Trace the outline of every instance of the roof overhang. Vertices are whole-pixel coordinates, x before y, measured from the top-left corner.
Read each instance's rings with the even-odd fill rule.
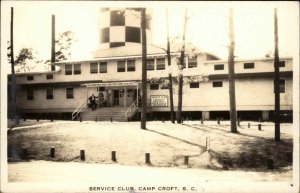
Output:
[[[142,82],[137,81],[127,82],[118,81],[120,82],[104,82],[106,83],[101,82],[97,83],[93,83],[81,84],[81,86],[85,86],[89,88],[90,87],[112,87],[127,86],[137,86]]]

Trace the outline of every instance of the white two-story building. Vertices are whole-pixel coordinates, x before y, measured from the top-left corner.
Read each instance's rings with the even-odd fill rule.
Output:
[[[139,118],[139,102],[141,86],[141,73],[142,69],[140,20],[137,16],[133,18],[128,14],[118,14],[116,10],[110,9],[101,9],[100,16],[107,19],[99,25],[99,49],[94,52],[94,58],[89,60],[65,62],[58,63],[55,71],[35,73],[20,73],[16,75],[17,91],[17,109],[22,117],[52,117],[68,119],[77,118],[78,113],[87,120],[96,119],[103,120],[109,116],[121,121],[131,117]],[[229,96],[228,73],[228,62],[208,53],[197,53],[195,58],[185,58],[185,65],[182,72],[185,78],[183,93],[183,117],[191,119],[211,119],[220,118],[229,119]],[[254,59],[241,59],[235,60],[236,107],[238,114],[242,119],[263,120],[273,119],[274,113],[274,59],[270,57]],[[165,51],[149,44],[147,48],[147,80],[148,119],[164,118],[165,120],[170,118],[170,112],[169,92],[166,82],[169,73],[173,67],[168,66]],[[291,57],[280,57],[280,106],[285,119],[292,120],[293,93],[292,89],[293,71],[293,61]],[[89,110],[89,98],[93,93],[97,98],[98,108],[94,111]],[[175,80],[173,85],[174,106],[176,111],[178,100],[178,85]],[[172,52],[171,59],[173,64],[177,64],[176,58],[178,53]],[[147,32],[150,34],[151,25],[147,25]],[[149,34],[148,42],[152,40]]]

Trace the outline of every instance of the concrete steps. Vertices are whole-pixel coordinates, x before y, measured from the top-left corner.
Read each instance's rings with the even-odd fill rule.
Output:
[[[95,121],[97,117],[97,121],[111,121],[111,117],[113,121],[123,121],[121,122],[127,121],[127,118],[125,118],[125,112],[127,111],[128,107],[105,107],[96,109],[93,112],[91,109],[87,109],[81,116],[83,121]]]

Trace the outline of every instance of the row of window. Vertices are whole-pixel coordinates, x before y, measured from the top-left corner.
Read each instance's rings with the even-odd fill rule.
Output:
[[[50,100],[54,98],[54,95],[53,88],[46,88],[45,91],[46,95],[46,99]],[[74,89],[72,88],[66,88],[66,99],[73,99],[74,97]],[[28,88],[27,91],[27,100],[34,100],[34,92],[33,88]]]
[[[284,79],[280,79],[280,93],[285,93],[285,81]],[[213,81],[212,83],[212,87],[223,87],[223,82],[221,81]],[[194,82],[189,84],[189,88],[200,88],[200,83],[198,82]],[[159,90],[159,84],[150,84],[150,90]],[[168,89],[168,86],[161,85],[161,89]]]
[[[28,77],[27,75],[27,81],[33,81],[34,80],[34,76],[33,75],[29,75]],[[47,81],[49,79],[53,79],[53,74],[47,74],[46,77]]]
[[[158,58],[154,59],[147,59],[147,69],[148,71],[157,70],[165,70],[166,67],[165,58]],[[136,70],[135,61],[136,60],[125,60],[123,61],[117,61],[117,72],[132,72]],[[101,73],[107,73],[107,62],[92,62],[94,63],[90,63],[90,74]],[[65,67],[65,75],[80,75],[81,73],[81,64],[66,64]],[[197,67],[197,57],[193,57],[195,58],[188,58],[188,68],[193,68]],[[244,69],[252,69],[255,67],[255,63],[244,63]],[[215,64],[214,66],[214,70],[224,70],[224,64]],[[34,76],[30,75],[26,77],[28,82],[34,80]],[[47,74],[45,79],[53,79],[53,74]],[[285,67],[285,61],[280,61],[279,66],[281,67]],[[186,68],[186,62],[184,62],[183,68]]]
[[[54,99],[53,88],[47,88],[45,89],[46,95],[46,99]],[[74,98],[74,89],[72,88],[66,88],[66,99],[70,99]],[[27,91],[27,100],[34,100],[34,91],[32,88],[28,88]],[[285,93],[285,81],[284,79],[280,79],[280,93]],[[213,81],[212,83],[212,87],[223,87],[223,82],[221,81]],[[200,83],[198,82],[192,82],[194,83],[190,83],[189,86],[191,88],[200,88]],[[159,84],[150,84],[150,90],[159,90]],[[168,86],[162,84],[161,89],[168,89]],[[105,89],[106,88],[102,87],[103,88]]]
[[[223,82],[221,81],[216,81],[212,82],[212,87],[223,87]],[[190,83],[189,86],[191,88],[200,88],[200,83],[198,82],[192,82],[194,83]],[[159,90],[159,84],[150,84],[150,90]],[[168,86],[162,85],[161,84],[161,89],[168,89]]]
[[[244,69],[254,69],[255,67],[255,63],[251,62],[253,63],[244,63]],[[214,70],[224,70],[224,64],[217,64],[215,65],[214,66]],[[279,63],[279,67],[285,67],[285,61],[280,61]]]

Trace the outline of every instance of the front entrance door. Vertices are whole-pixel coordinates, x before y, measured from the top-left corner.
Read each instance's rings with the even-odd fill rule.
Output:
[[[119,106],[119,90],[114,90],[113,95],[113,106]]]

